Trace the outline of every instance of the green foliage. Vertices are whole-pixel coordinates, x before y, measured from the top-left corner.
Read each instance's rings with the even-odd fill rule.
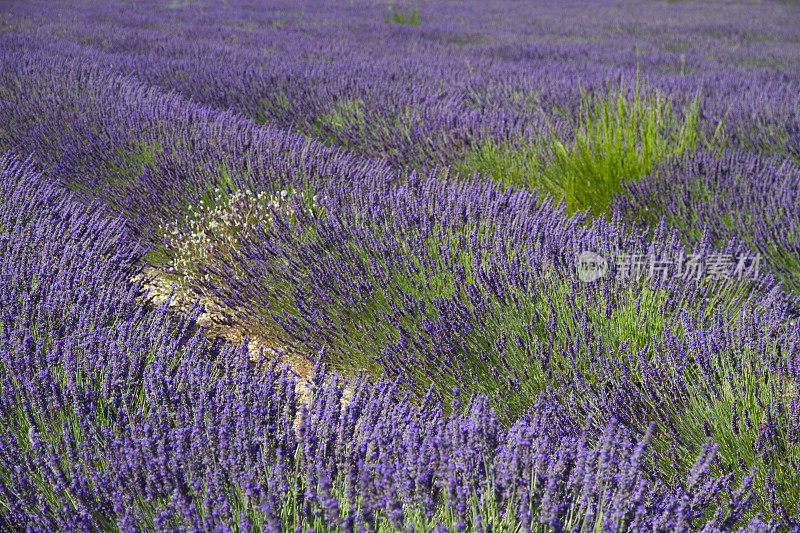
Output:
[[[535,144],[523,141],[513,144],[507,141],[497,142],[492,139],[488,138],[466,153],[464,157],[454,162],[451,167],[453,171],[462,175],[468,175],[476,172],[504,185],[524,186],[529,184],[531,178],[537,171],[541,157],[540,150]]]
[[[419,12],[418,8],[415,4],[412,8],[390,6],[384,15],[385,23],[392,23],[412,25],[418,25],[420,21],[419,18]]]
[[[719,146],[722,136],[720,123],[712,139],[705,139],[699,129],[700,94],[679,113],[673,111],[671,103],[656,90],[637,81],[633,95],[627,98],[624,84],[604,95],[589,96],[583,90],[580,110],[576,118],[562,111],[552,110],[572,122],[573,139],[561,139],[554,133],[547,133],[537,139],[521,139],[499,142],[489,138],[483,139],[452,164],[452,169],[461,175],[483,174],[505,185],[542,187],[557,198],[563,198],[569,213],[590,208],[593,215],[604,212],[613,195],[621,192],[624,182],[637,179],[654,168],[655,164],[667,157],[692,150],[701,143]]]
[[[594,214],[604,212],[614,194],[621,192],[624,183],[638,178],[650,171],[657,162],[669,156],[692,150],[698,143],[699,96],[679,115],[673,112],[671,105],[660,93],[647,85],[641,86],[638,81],[632,99],[625,98],[623,83],[607,96],[590,97],[583,92],[580,112],[574,125],[574,140],[569,144],[555,139],[546,145],[544,163],[536,180],[542,182],[555,196],[564,198],[569,212],[590,208]]]
[[[348,128],[355,128],[362,132],[366,131],[367,126],[363,109],[364,104],[361,99],[342,99],[336,101],[324,113],[313,120],[310,127],[313,133],[320,138],[329,142],[336,142],[341,132]]]

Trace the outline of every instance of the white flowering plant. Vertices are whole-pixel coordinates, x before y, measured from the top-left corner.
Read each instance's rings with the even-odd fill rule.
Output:
[[[169,260],[164,266],[164,272],[177,278],[179,286],[183,287],[194,279],[208,284],[213,281],[208,274],[200,274],[201,266],[215,268],[224,264],[235,265],[232,253],[238,242],[259,227],[265,229],[273,224],[278,216],[290,224],[297,223],[296,205],[302,205],[307,217],[316,218],[323,214],[319,204],[319,196],[310,192],[287,187],[270,192],[247,189],[230,191],[216,187],[207,190],[197,205],[188,205],[183,219],[165,222],[158,230],[164,237]]]

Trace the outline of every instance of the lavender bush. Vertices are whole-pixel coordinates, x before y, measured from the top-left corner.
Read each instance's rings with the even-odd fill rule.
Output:
[[[617,200],[618,210],[640,221],[651,221],[664,217],[679,230],[684,241],[695,242],[702,236],[715,242],[738,243],[763,255],[766,264],[794,291],[800,290],[800,245],[797,238],[800,223],[798,219],[800,170],[794,161],[774,158],[763,158],[746,151],[727,151],[722,154],[703,151],[690,157],[676,158],[667,162],[644,179],[630,185]]]
[[[414,4],[236,1],[83,4],[67,1],[17,3],[0,10],[0,522],[3,530],[154,531],[772,531],[800,529],[800,365],[800,265],[797,246],[798,104],[797,7],[790,4],[756,5],[495,2]],[[197,322],[204,304],[214,301],[236,325],[315,362],[310,376],[296,376],[280,361],[208,334]],[[149,266],[178,290],[201,297],[190,314],[169,313],[169,302],[149,305],[140,275]],[[608,263],[596,280],[582,277],[578,259],[588,252]],[[308,377],[308,400],[297,391]]]

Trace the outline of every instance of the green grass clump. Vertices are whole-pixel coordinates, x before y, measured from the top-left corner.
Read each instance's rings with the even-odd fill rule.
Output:
[[[542,187],[557,198],[564,198],[568,213],[591,208],[592,214],[604,213],[614,194],[621,192],[625,183],[639,178],[653,169],[655,164],[670,156],[694,150],[701,142],[710,145],[717,144],[722,125],[716,128],[715,137],[710,140],[704,138],[699,127],[700,94],[679,112],[674,111],[671,103],[657,90],[637,81],[633,95],[628,98],[623,84],[604,95],[589,96],[583,91],[578,117],[568,117],[575,136],[569,141],[550,132],[537,139],[521,139],[510,141],[483,140],[452,165],[453,170],[463,175],[477,172],[505,185]]]
[[[569,145],[554,139],[547,148],[547,158],[539,178],[553,194],[564,198],[569,212],[591,208],[594,213],[603,212],[614,194],[621,192],[624,183],[638,178],[651,170],[654,164],[668,156],[692,150],[698,144],[699,94],[679,115],[674,112],[670,103],[657,91],[646,85],[642,88],[638,81],[632,99],[625,98],[622,82],[617,91],[605,96],[590,97],[582,92],[581,109],[574,128],[575,138]]]
[[[420,21],[418,8],[415,4],[412,8],[390,6],[386,13],[384,15],[385,23],[392,23],[412,25],[418,25]]]
[[[534,144],[522,141],[516,144],[506,141],[494,141],[490,137],[465,154],[464,158],[454,162],[451,166],[452,170],[461,175],[466,175],[476,172],[504,185],[523,186],[529,184],[532,175],[536,173],[541,158],[540,149]]]
[[[363,108],[364,104],[362,100],[357,98],[345,99],[338,100],[332,105],[322,114],[314,118],[310,125],[311,133],[323,141],[330,143],[334,143],[338,142],[340,136],[343,131],[349,128],[355,128],[364,133],[367,127],[365,115]]]

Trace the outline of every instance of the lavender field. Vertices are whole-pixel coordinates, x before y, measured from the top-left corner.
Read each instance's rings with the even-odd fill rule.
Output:
[[[0,0],[0,531],[406,531],[413,532],[800,531],[800,3],[786,0],[730,1],[358,0]]]

